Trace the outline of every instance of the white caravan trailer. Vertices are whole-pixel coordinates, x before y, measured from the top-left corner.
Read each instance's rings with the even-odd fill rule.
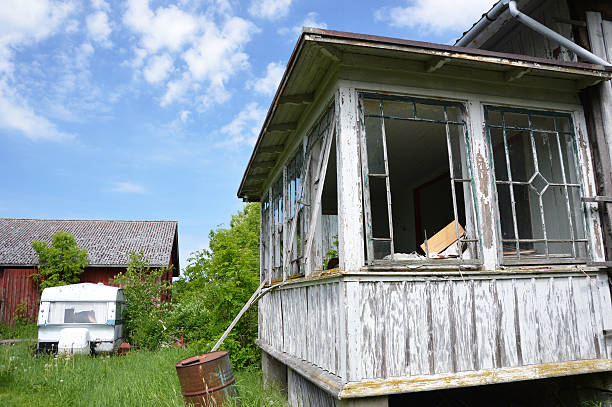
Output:
[[[60,353],[87,353],[114,352],[122,342],[122,315],[125,299],[122,288],[107,286],[101,283],[81,283],[66,286],[52,287],[44,289],[41,296],[38,320],[38,351],[56,351]]]

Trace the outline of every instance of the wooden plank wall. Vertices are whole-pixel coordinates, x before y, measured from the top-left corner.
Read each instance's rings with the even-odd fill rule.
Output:
[[[313,364],[335,375],[339,375],[340,365],[340,342],[339,306],[340,286],[338,282],[329,283],[276,290],[263,297],[259,301],[259,339],[266,343],[275,349]]]
[[[422,375],[519,366],[608,357],[603,337],[600,292],[595,281],[583,275],[561,276],[524,278],[416,279],[405,281],[376,281],[359,283],[360,309],[360,355],[347,363],[359,363],[360,379]]]
[[[517,23],[510,33],[504,35],[498,43],[491,46],[488,43],[486,48],[494,51],[527,55],[552,59],[557,59],[565,61],[575,61],[576,57],[572,52],[563,47],[558,48],[559,44],[534,31],[523,24]],[[573,41],[573,37],[571,27],[569,24],[562,23],[556,20],[569,20],[570,16],[568,7],[567,0],[549,0],[544,2],[533,11],[525,10],[521,10],[536,20],[569,39]]]
[[[302,376],[291,369],[288,369],[288,401],[290,406],[336,407],[336,402],[334,398]]]

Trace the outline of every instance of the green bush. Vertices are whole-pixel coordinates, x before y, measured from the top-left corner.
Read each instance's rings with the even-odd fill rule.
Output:
[[[38,255],[39,259],[38,272],[32,275],[32,280],[39,286],[40,290],[51,287],[77,283],[80,281],[80,276],[87,265],[87,261],[88,255],[86,250],[79,248],[73,235],[62,231],[58,231],[53,234],[50,247],[46,242],[37,240],[32,242],[32,246]]]
[[[195,253],[184,270],[182,278],[173,284],[173,301],[168,320],[172,332],[180,331],[184,327],[186,340],[194,353],[208,352],[220,337],[259,285],[259,204],[246,204],[242,210],[232,217],[229,228],[220,227],[210,232],[209,249]],[[221,348],[229,351],[233,366],[237,368],[257,363],[259,359],[259,351],[254,342],[257,337],[257,311],[255,303],[249,311],[245,313],[226,340]]]
[[[126,299],[126,304],[123,315],[124,331],[127,340],[131,345],[152,350],[156,349],[163,344],[167,328],[165,322],[168,316],[169,308],[169,303],[161,300],[169,294],[170,284],[161,277],[168,271],[170,267],[149,267],[148,260],[142,251],[138,253],[132,252],[128,255],[129,263],[126,271],[119,274],[114,278],[113,282],[122,286]]]

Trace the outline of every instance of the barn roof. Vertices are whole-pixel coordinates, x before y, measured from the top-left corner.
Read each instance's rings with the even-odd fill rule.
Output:
[[[32,240],[40,240],[50,242],[53,234],[59,230],[73,234],[79,247],[87,249],[88,254],[88,262],[90,266],[127,266],[129,252],[142,250],[152,266],[161,266],[170,264],[174,244],[178,245],[177,221],[137,221],[115,220],[51,220],[0,218],[0,265],[10,266],[17,265],[34,265],[38,263],[38,256],[31,246]],[[175,267],[178,267],[178,256],[175,261]]]

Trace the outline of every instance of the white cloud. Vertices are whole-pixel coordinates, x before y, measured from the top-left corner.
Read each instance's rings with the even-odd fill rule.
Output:
[[[189,118],[191,114],[191,112],[186,110],[182,111],[181,111],[180,115],[180,119],[182,123],[186,123]]]
[[[139,194],[143,194],[147,193],[146,188],[141,185],[129,182],[115,182],[112,191],[115,192],[130,193]]]
[[[407,6],[403,7],[382,8],[376,11],[375,16],[376,20],[381,21],[388,21],[391,26],[414,28],[421,30],[424,34],[432,32],[439,33],[449,30],[461,30],[471,26],[475,21],[479,19],[483,12],[489,9],[496,2],[492,0],[466,0],[462,1],[450,0],[412,0],[407,2]]]
[[[102,45],[102,46],[109,47],[111,44],[109,37],[112,31],[108,20],[108,15],[102,11],[98,11],[86,17],[86,23],[89,35],[92,39]]]
[[[328,27],[326,23],[322,21],[318,21],[318,13],[314,12],[309,12],[304,19],[301,24],[295,26],[291,28],[284,27],[278,30],[279,35],[288,36],[292,34],[299,37],[300,34],[301,36],[302,28],[305,27],[320,28],[325,29]],[[290,42],[296,41],[294,38],[289,38]]]
[[[13,75],[15,67],[13,59],[15,50],[23,46],[38,42],[54,34],[60,30],[63,23],[75,8],[74,4],[67,2],[59,2],[48,0],[33,0],[29,1],[13,0],[5,0],[2,5],[2,11],[0,15],[0,127],[10,131],[16,132],[32,140],[61,140],[73,137],[59,130],[54,123],[37,113],[33,109],[23,97],[17,93]]]
[[[211,103],[221,103],[229,99],[230,95],[225,83],[239,71],[248,67],[248,55],[242,50],[257,28],[250,22],[238,17],[232,17],[224,14],[221,22],[214,21],[215,14],[209,11],[199,14],[186,12],[173,5],[152,10],[147,0],[129,0],[129,6],[123,20],[128,27],[139,35],[139,46],[135,50],[135,57],[131,64],[136,69],[140,69],[144,60],[150,55],[154,55],[161,51],[167,56],[154,67],[151,63],[145,68],[145,78],[151,82],[168,79],[166,91],[159,101],[162,107],[183,99],[188,92],[194,92],[192,100],[199,100],[204,108]],[[201,88],[201,83],[206,89],[205,95],[197,95],[195,92]],[[165,72],[162,68],[166,68],[171,71],[171,75],[160,75]],[[222,9],[229,7],[229,2]]]
[[[58,141],[73,138],[73,136],[58,130],[56,126],[46,118],[36,114],[28,105],[25,101],[8,88],[5,82],[0,82],[0,127],[11,131],[15,131],[32,140],[41,140]]]
[[[253,0],[249,8],[249,13],[254,16],[271,20],[275,20],[286,16],[287,15],[292,2],[292,0]]]
[[[244,144],[254,146],[258,134],[265,118],[266,111],[260,107],[256,102],[252,102],[245,107],[241,112],[239,112],[231,122],[221,128],[220,133],[228,137],[217,145],[219,146],[227,146],[232,147]]]
[[[283,63],[279,62],[272,62],[267,65],[267,68],[265,76],[257,79],[248,86],[260,93],[268,95],[272,95],[276,90],[284,72],[285,67]]]
[[[167,54],[163,54],[161,55],[152,57],[149,62],[147,66],[144,70],[144,77],[148,82],[153,83],[160,82],[168,77],[169,73],[173,66],[173,61],[171,57]]]
[[[128,9],[123,19],[126,25],[134,31],[141,35],[140,40],[143,48],[147,49],[150,53],[154,53],[164,48],[173,51],[180,50],[185,43],[192,41],[198,29],[197,17],[181,10],[173,5],[166,7],[161,7],[154,11],[150,9],[148,0],[128,0]]]

